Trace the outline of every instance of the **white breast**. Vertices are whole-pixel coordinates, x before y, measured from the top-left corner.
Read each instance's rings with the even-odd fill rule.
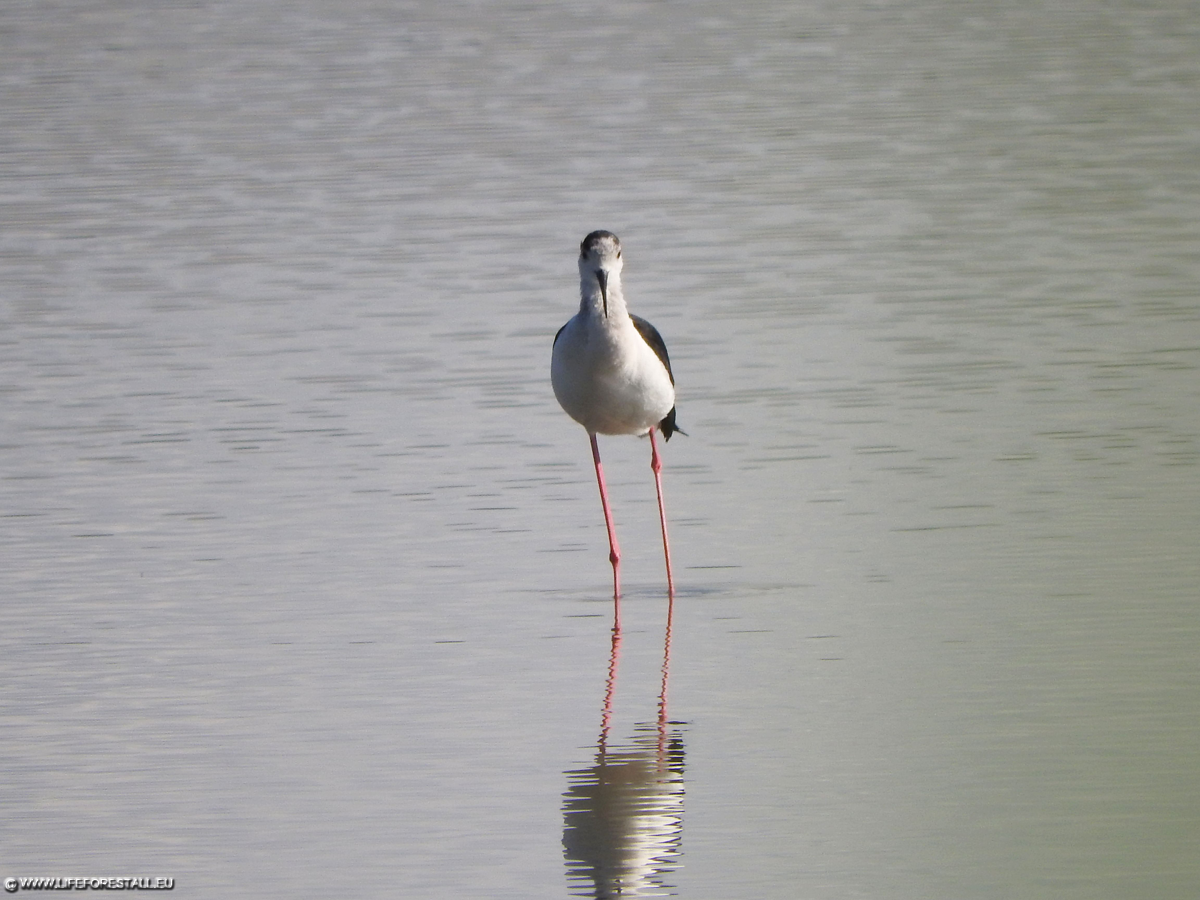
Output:
[[[626,316],[601,320],[578,315],[567,323],[555,344],[552,359],[552,381],[556,397],[565,411],[590,432],[605,434],[644,434],[661,421],[675,404],[674,389],[665,367]]]

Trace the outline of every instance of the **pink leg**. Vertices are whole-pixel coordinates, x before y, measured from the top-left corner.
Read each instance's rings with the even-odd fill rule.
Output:
[[[610,547],[610,554],[609,558],[613,568],[614,582],[614,601],[618,600],[620,595],[619,584],[619,567],[620,553],[607,495],[596,435],[592,432],[590,439],[592,452],[603,508]]]
[[[663,498],[661,479],[661,461],[659,456],[653,427],[649,432],[652,449],[652,455],[651,466],[654,474],[662,531],[668,586],[669,597],[674,598],[674,588],[667,530],[667,523]]]

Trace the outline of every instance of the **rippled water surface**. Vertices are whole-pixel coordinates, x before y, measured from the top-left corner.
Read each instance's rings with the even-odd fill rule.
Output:
[[[1191,3],[500,3],[267,0],[158,4],[9,0],[0,9],[0,699],[0,876],[174,876],[177,896],[462,898],[675,895],[692,898],[1193,898],[1200,879],[1200,299],[1200,22]],[[678,384],[679,436],[663,452],[679,591],[669,615],[646,441],[601,440],[625,557],[621,631],[614,634],[605,535],[585,433],[558,409],[548,382],[550,339],[577,306],[577,242],[595,227],[621,235],[628,301],[667,338]]]

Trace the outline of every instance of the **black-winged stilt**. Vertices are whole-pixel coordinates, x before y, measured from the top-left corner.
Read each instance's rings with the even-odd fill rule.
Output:
[[[674,380],[663,338],[649,322],[628,312],[621,284],[621,245],[616,235],[599,229],[583,239],[578,266],[581,280],[580,311],[561,328],[554,338],[551,373],[555,395],[563,409],[588,431],[607,529],[614,577],[614,600],[620,597],[619,565],[620,553],[606,489],[596,435],[649,435],[663,541],[669,596],[675,596],[661,481],[661,462],[654,433],[656,426],[667,441],[678,429],[676,421]]]

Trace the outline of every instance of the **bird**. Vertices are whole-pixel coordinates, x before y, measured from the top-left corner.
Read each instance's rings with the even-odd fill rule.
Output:
[[[676,423],[674,378],[665,342],[657,329],[646,320],[628,312],[622,285],[622,247],[617,235],[603,229],[588,233],[581,243],[578,263],[581,299],[578,313],[565,323],[555,335],[552,352],[551,379],[555,396],[565,412],[587,430],[604,513],[613,571],[614,601],[620,601],[619,549],[600,458],[597,435],[649,435],[663,543],[669,597],[675,597],[661,476],[662,465],[655,436],[656,428],[667,442],[674,433],[685,434]]]

